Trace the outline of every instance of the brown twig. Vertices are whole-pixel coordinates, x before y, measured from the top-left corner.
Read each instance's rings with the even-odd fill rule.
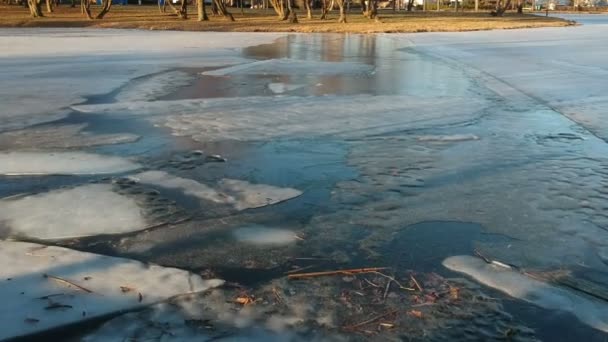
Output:
[[[342,327],[342,329],[347,330],[354,330],[362,326],[372,323],[385,317],[393,314],[399,311],[397,310],[392,310],[390,311],[385,313],[381,315],[373,317],[373,318],[367,320],[350,326],[346,326]]]
[[[58,282],[65,283],[63,284],[68,284],[69,286],[73,286],[79,289],[88,293],[93,293],[93,291],[79,285],[75,283],[65,279],[55,276],[47,274],[44,274],[44,277],[50,279],[52,279]]]
[[[367,282],[369,284],[374,287],[378,287],[376,288],[380,287],[380,286],[372,282],[365,278],[362,279]]]
[[[390,288],[390,286],[392,282],[392,280],[389,280],[387,283],[386,288],[383,295],[383,302],[386,301],[387,296]]]
[[[386,269],[386,267],[377,267],[373,268],[365,268],[351,269],[328,271],[320,272],[302,273],[292,274],[288,275],[288,279],[298,279],[315,277],[337,275],[351,275],[356,274],[378,272],[376,271]]]
[[[302,267],[285,272],[285,274],[290,274],[295,273],[308,269],[312,268],[318,265],[310,265],[308,266]]]
[[[413,275],[410,275],[411,280],[413,281],[415,285],[421,293],[422,291],[423,293],[423,289]]]

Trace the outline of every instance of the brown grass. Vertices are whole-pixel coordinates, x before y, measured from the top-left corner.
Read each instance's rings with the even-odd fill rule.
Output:
[[[220,17],[211,16],[209,22],[197,22],[195,13],[191,14],[191,20],[181,20],[171,13],[160,14],[156,6],[114,6],[104,20],[87,20],[80,14],[80,9],[62,5],[52,13],[46,13],[44,18],[30,19],[28,10],[24,7],[0,5],[0,27],[85,27],[163,30],[245,32],[344,32],[355,33],[400,32],[470,31],[483,30],[566,26],[574,24],[561,19],[540,17],[529,15],[508,14],[501,18],[492,17],[485,13],[462,12],[458,13],[445,11],[414,12],[410,13],[400,12],[394,13],[390,10],[380,10],[378,22],[363,17],[357,8],[347,15],[348,24],[337,24],[337,13],[331,13],[328,20],[318,20],[319,14],[315,12],[315,19],[308,20],[303,13],[298,13],[300,23],[294,24],[279,21],[271,10],[246,10],[242,15],[239,9],[232,9],[236,22],[229,22]],[[190,12],[195,12],[195,8],[191,8]]]

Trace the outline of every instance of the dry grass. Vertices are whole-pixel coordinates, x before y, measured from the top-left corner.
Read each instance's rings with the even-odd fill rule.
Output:
[[[380,20],[376,21],[363,18],[358,9],[353,9],[347,17],[349,22],[345,24],[337,24],[337,13],[332,13],[327,21],[316,19],[320,15],[315,12],[315,19],[307,20],[303,14],[299,13],[299,24],[294,24],[278,21],[272,10],[246,10],[242,15],[239,9],[232,9],[236,22],[229,22],[220,17],[211,17],[209,22],[197,22],[195,12],[190,20],[181,20],[171,13],[160,14],[156,6],[113,6],[112,11],[102,20],[87,20],[80,14],[80,9],[62,5],[53,13],[45,13],[46,17],[38,19],[30,19],[28,10],[22,7],[2,5],[0,9],[0,27],[86,27],[164,30],[244,32],[337,32],[362,33],[387,32],[473,31],[478,30],[506,29],[565,26],[574,24],[565,20],[525,15],[508,14],[501,18],[492,17],[485,13],[477,13],[467,12],[461,13],[429,11],[425,13],[419,12],[408,13],[402,12],[394,13],[390,10],[379,11]]]

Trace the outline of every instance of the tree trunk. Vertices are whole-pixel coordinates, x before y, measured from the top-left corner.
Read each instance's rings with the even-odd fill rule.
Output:
[[[307,19],[312,19],[312,12],[311,7],[310,0],[304,0],[304,5],[306,9],[307,13]]]
[[[93,18],[98,19],[103,19],[106,14],[110,11],[112,4],[112,0],[103,0],[102,4],[102,8],[100,12]],[[90,6],[91,6],[90,1],[91,0],[81,0],[81,10],[84,15],[85,13],[86,18],[92,21],[93,17]]]
[[[408,0],[407,7],[407,11],[410,12],[411,12],[414,4],[414,0]]]
[[[347,23],[345,11],[345,6],[344,1],[346,0],[338,0],[336,1],[337,3],[339,8],[340,16],[338,22],[341,23]]]
[[[166,0],[165,1],[161,0],[158,0],[157,2],[158,8],[160,13],[165,13],[166,3],[165,5]]]
[[[46,5],[47,11],[48,13],[52,13],[53,11],[53,4],[52,0],[46,0]]]
[[[234,21],[234,18],[231,13],[227,10],[223,1],[224,0],[213,0],[214,4],[215,4],[219,15],[221,15],[230,21]]]
[[[178,15],[180,18],[185,20],[188,19],[188,0],[181,0],[181,4],[179,9],[178,11]],[[170,1],[172,0],[168,0]]]
[[[42,13],[40,0],[28,0],[27,3],[32,17],[43,17],[43,13]]]
[[[321,14],[320,19],[323,20],[327,19],[328,9],[327,0],[322,0],[321,7]]]
[[[97,14],[96,19],[103,19],[105,15],[109,12],[112,5],[112,0],[104,0],[102,4],[102,9],[98,15]]]
[[[76,6],[76,1],[75,0],[71,0],[71,5],[70,6],[71,8],[75,8]]]
[[[197,7],[198,17],[198,21],[208,21],[209,19],[207,15],[206,10],[205,4],[204,1],[206,0],[197,0]]]
[[[292,1],[294,0],[286,0],[287,4],[287,9],[289,13],[288,21],[291,23],[298,23],[298,20],[297,15],[292,5]]]

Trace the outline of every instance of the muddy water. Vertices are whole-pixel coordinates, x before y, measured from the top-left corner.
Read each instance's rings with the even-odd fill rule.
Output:
[[[578,262],[598,274],[600,284],[606,271],[592,251],[584,255],[564,253],[564,248],[584,246],[564,242],[577,232],[554,233],[555,227],[564,217],[577,222],[589,219],[601,226],[600,208],[606,203],[600,192],[582,208],[586,187],[571,180],[577,177],[602,178],[602,161],[596,156],[608,151],[604,143],[593,139],[585,130],[528,98],[517,98],[511,103],[487,89],[483,77],[404,45],[374,36],[293,35],[271,44],[243,49],[243,57],[260,61],[288,58],[294,63],[314,61],[362,63],[372,70],[336,73],[322,67],[305,74],[285,72],[244,73],[227,76],[202,75],[215,69],[175,69],[190,74],[192,82],[156,99],[163,100],[264,96],[285,95],[296,96],[355,95],[411,95],[430,99],[452,96],[489,98],[497,104],[476,120],[346,139],[327,136],[304,139],[283,138],[265,141],[204,141],[174,136],[169,129],[132,116],[74,113],[52,125],[86,123],[91,134],[130,133],[141,137],[134,143],[90,147],[85,150],[137,158],[149,170],[168,170],[177,175],[210,184],[225,177],[304,190],[304,195],[281,204],[240,212],[227,212],[178,191],[152,187],[174,207],[178,207],[188,220],[176,220],[141,233],[99,237],[56,242],[77,249],[138,259],[213,274],[253,288],[282,276],[294,266],[316,270],[384,265],[402,271],[435,272],[447,277],[463,276],[447,271],[440,262],[451,255],[473,254],[476,249],[519,267],[552,270],[562,264],[569,268]],[[482,290],[498,299],[515,320],[535,330],[536,337],[547,341],[580,339],[588,341],[603,341],[607,336],[585,326],[570,315],[550,312],[506,296],[487,287]],[[34,178],[3,178],[0,182],[0,196],[36,192],[101,180],[97,177],[38,177]],[[235,232],[252,224],[295,231],[303,240],[287,246],[259,246],[236,243]],[[197,150],[227,158],[227,162],[183,162],[183,156]],[[90,98],[87,104],[112,103],[119,90]],[[556,247],[542,245],[546,241],[556,242]]]

